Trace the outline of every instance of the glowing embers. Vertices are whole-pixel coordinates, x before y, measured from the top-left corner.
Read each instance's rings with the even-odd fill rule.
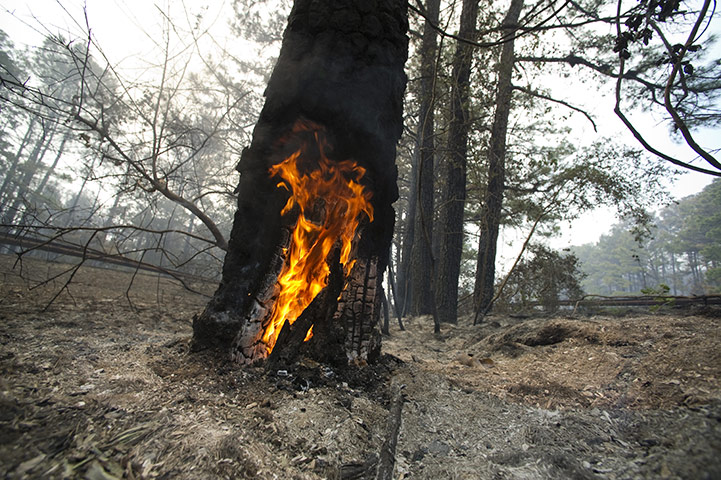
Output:
[[[279,293],[262,336],[262,342],[266,345],[268,354],[273,350],[279,333],[285,321],[293,323],[327,284],[329,271],[326,261],[336,242],[340,242],[340,261],[347,277],[352,267],[351,253],[356,230],[364,215],[373,222],[373,208],[370,202],[371,194],[359,181],[365,175],[365,169],[352,160],[335,161],[328,158],[325,153],[328,147],[324,129],[311,123],[298,121],[294,126],[293,133],[307,138],[298,150],[269,170],[270,175],[281,179],[277,187],[286,189],[292,194],[280,214],[285,215],[298,208],[298,219],[292,234],[284,265],[278,277]],[[306,341],[313,335],[309,329]]]

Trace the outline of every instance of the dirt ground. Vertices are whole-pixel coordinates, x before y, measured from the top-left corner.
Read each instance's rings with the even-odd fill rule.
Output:
[[[444,325],[442,335],[434,336],[429,318],[406,318],[406,332],[394,328],[384,342],[385,355],[379,365],[340,371],[306,360],[285,370],[239,369],[220,360],[188,352],[192,318],[207,300],[156,276],[138,275],[126,296],[131,274],[91,268],[76,274],[75,283],[45,310],[48,302],[63,284],[63,278],[32,290],[38,279],[60,272],[64,266],[25,259],[21,279],[11,256],[0,256],[0,471],[3,478],[82,478],[93,480],[156,478],[301,479],[352,478],[353,468],[373,460],[387,435],[392,386],[401,388],[404,399],[394,479],[536,479],[721,478],[721,316],[718,311],[676,312],[619,317],[587,316],[523,319],[490,316],[482,326],[472,326],[466,317],[456,326]],[[211,293],[214,285],[196,287]]]

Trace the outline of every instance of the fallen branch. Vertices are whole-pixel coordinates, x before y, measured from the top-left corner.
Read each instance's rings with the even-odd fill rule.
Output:
[[[574,306],[573,314],[575,314],[579,306],[583,305],[598,306],[657,306],[664,305],[676,307],[687,306],[697,304],[701,304],[705,306],[712,305],[721,305],[721,295],[684,296],[664,295],[624,296],[612,297],[614,296],[592,295],[589,294],[575,300],[560,300],[558,304],[561,305]],[[534,301],[530,306],[533,306]]]
[[[405,386],[395,378],[391,382],[392,397],[387,424],[388,428],[386,436],[380,451],[380,455],[373,453],[367,456],[363,462],[352,462],[344,464],[340,467],[339,478],[343,480],[366,480],[370,479],[381,480],[392,480],[395,463],[395,451],[400,430],[403,404],[405,400],[403,392]]]
[[[512,88],[525,94],[562,105],[570,109],[580,113],[584,115],[592,125],[595,132],[598,132],[596,124],[591,116],[587,112],[582,109],[572,105],[570,103],[560,100],[525,87],[513,86]]]
[[[401,384],[394,380],[390,383],[393,390],[393,397],[391,403],[389,414],[387,435],[381,448],[376,480],[392,480],[395,462],[395,452],[402,419],[402,409],[404,401],[404,397],[403,392],[405,385]]]

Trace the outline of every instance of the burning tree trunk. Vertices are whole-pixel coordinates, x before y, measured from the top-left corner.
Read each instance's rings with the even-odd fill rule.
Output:
[[[220,286],[202,314],[194,319],[194,347],[227,349],[238,363],[248,363],[271,356],[281,358],[294,355],[301,348],[319,360],[336,362],[340,360],[369,361],[379,354],[380,344],[377,325],[380,311],[382,273],[386,269],[394,222],[392,204],[397,198],[395,151],[402,126],[402,102],[406,79],[403,68],[407,53],[407,21],[405,3],[399,0],[379,2],[364,0],[296,0],[288,21],[280,54],[266,91],[266,101],[255,128],[251,145],[244,151],[239,164],[238,204]]]

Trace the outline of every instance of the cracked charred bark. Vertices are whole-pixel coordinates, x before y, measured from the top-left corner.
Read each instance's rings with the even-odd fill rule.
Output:
[[[301,119],[321,126],[330,141],[329,159],[336,161],[353,159],[367,171],[360,182],[372,191],[373,221],[360,223],[360,237],[355,247],[355,265],[341,283],[330,276],[327,286],[296,321],[314,324],[313,337],[301,346],[309,354],[333,351],[333,361],[371,361],[379,354],[380,340],[378,326],[383,272],[387,266],[394,221],[393,203],[398,197],[395,161],[396,145],[402,130],[402,103],[406,80],[403,69],[407,54],[407,21],[406,4],[400,0],[379,2],[363,0],[339,2],[328,0],[296,0],[289,17],[279,57],[266,89],[266,101],[254,130],[252,143],[244,152],[237,168],[241,175],[238,190],[238,204],[219,288],[201,315],[194,319],[194,348],[199,349],[212,348],[231,353],[232,357],[243,363],[255,360],[253,349],[263,347],[253,342],[261,328],[275,290],[274,285],[285,260],[284,251],[289,243],[289,234],[297,219],[297,213],[280,214],[289,196],[269,174],[269,168],[293,153],[293,126]],[[330,272],[338,271],[337,257],[331,253],[328,260]],[[339,283],[343,286],[341,295],[333,294]],[[284,333],[280,335],[298,339],[299,334]],[[294,354],[286,349],[286,359]]]

